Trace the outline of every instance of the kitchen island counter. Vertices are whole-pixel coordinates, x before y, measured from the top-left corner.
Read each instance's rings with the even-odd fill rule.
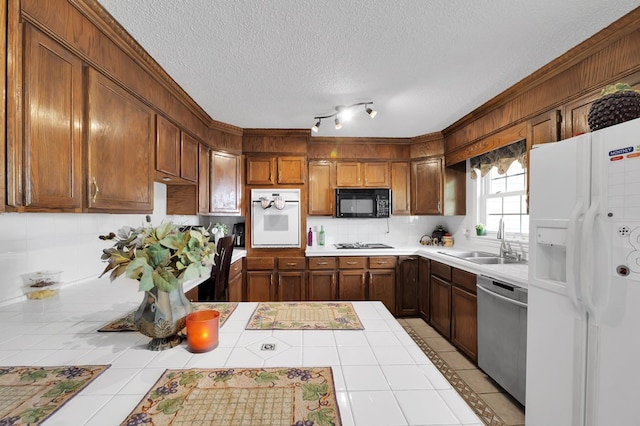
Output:
[[[24,301],[0,307],[0,316],[8,332],[1,336],[0,366],[41,366],[111,364],[108,369],[46,421],[46,425],[68,425],[72,424],[111,425],[119,424],[133,409],[166,369],[197,368],[281,367],[330,366],[333,370],[337,400],[344,425],[383,424],[388,425],[433,425],[437,424],[482,425],[480,421],[407,333],[380,302],[353,302],[355,310],[364,326],[364,330],[244,330],[257,304],[241,303],[221,328],[219,346],[210,352],[199,354],[189,353],[185,343],[169,350],[155,352],[145,349],[149,338],[135,332],[98,333],[98,328],[137,307],[142,297],[137,291],[138,283],[123,277],[111,283],[107,277],[62,288],[59,296],[50,299]],[[259,350],[263,343],[275,343],[277,350],[267,352]]]

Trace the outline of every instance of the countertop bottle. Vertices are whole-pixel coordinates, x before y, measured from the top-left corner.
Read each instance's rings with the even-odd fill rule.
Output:
[[[308,246],[312,246],[313,244],[313,234],[312,229],[310,226],[308,233],[308,237],[307,244]]]
[[[321,229],[319,233],[319,244],[320,246],[324,246],[325,244],[325,232],[323,227],[321,224]]]

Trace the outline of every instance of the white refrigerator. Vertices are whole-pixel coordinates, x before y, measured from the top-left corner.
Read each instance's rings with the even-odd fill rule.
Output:
[[[631,121],[555,143],[535,146],[530,155],[530,243],[527,345],[526,405],[526,424],[530,426],[615,425],[640,425],[640,119]]]

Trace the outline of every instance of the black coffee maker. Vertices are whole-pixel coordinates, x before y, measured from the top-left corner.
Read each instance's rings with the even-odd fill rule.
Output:
[[[232,231],[235,236],[234,247],[244,247],[245,245],[245,223],[237,223],[233,225],[233,231]]]

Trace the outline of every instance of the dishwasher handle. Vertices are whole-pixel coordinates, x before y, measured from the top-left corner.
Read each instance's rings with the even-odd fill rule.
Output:
[[[527,304],[501,295],[490,290],[480,285],[477,285],[477,289],[482,291],[492,296],[502,300],[506,302],[520,307],[527,308]]]

